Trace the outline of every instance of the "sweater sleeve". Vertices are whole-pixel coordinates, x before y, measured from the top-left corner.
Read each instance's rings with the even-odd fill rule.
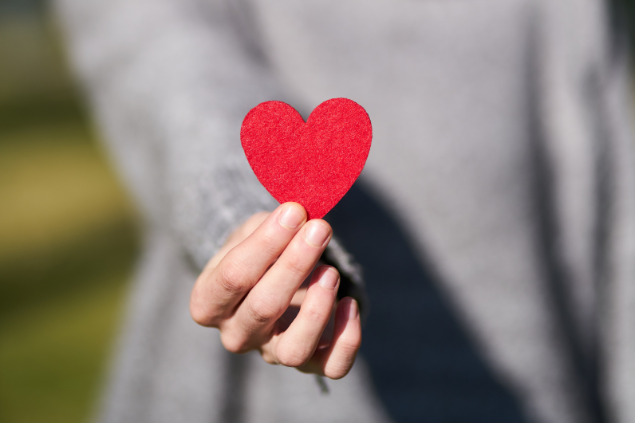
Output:
[[[239,136],[242,119],[249,109],[260,102],[281,97],[280,91],[256,46],[250,43],[249,34],[237,24],[241,18],[240,2],[184,0],[61,0],[56,4],[69,41],[72,60],[85,86],[107,145],[144,215],[153,226],[172,232],[199,268],[203,267],[231,231],[255,212],[274,209],[277,203],[256,180],[241,150]]]
[[[146,219],[155,230],[168,231],[183,247],[192,262],[200,270],[233,230],[255,212],[274,209],[278,204],[256,179],[241,149],[239,135],[242,119],[251,108],[266,100],[289,101],[271,69],[258,42],[257,25],[246,0],[57,0],[55,6],[67,39],[72,62],[89,95],[89,99],[109,150]],[[364,302],[359,269],[335,241],[326,254],[343,275],[343,289]]]

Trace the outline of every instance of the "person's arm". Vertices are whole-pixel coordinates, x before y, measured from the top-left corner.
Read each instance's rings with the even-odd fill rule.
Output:
[[[231,232],[244,233],[244,222],[260,211],[274,209],[277,204],[255,178],[240,147],[239,132],[243,117],[253,107],[263,101],[283,98],[283,94],[257,46],[243,1],[165,0],[58,0],[57,7],[67,33],[76,69],[88,88],[91,101],[111,150],[144,213],[156,230],[168,231],[179,241],[199,272],[213,255],[213,262],[225,263],[223,242],[232,242]],[[193,295],[192,317],[199,323],[220,328],[224,342],[238,332],[208,318],[219,311],[210,306],[215,299],[204,294],[228,281],[215,277],[217,264],[209,264],[201,276]],[[362,300],[359,272],[339,246],[333,245],[324,257],[339,268],[342,278],[340,291]],[[275,358],[275,351],[267,347],[274,338],[271,329],[279,316],[269,316],[269,332],[256,331],[245,343],[251,349],[259,349],[268,361],[290,364],[288,360]],[[246,248],[243,256],[233,259],[246,263],[270,260],[261,252]],[[262,298],[271,298],[277,311],[286,307],[276,299],[286,297],[280,293],[261,291]],[[264,276],[265,267],[253,271],[260,276],[231,282],[252,286]],[[361,339],[355,341],[344,360],[352,363]],[[291,277],[279,275],[293,289],[297,289],[298,275]],[[312,253],[303,258],[304,267],[317,261]],[[342,377],[349,367],[343,372],[326,372],[328,377]],[[288,238],[279,253],[294,243]],[[313,335],[306,343],[315,350]],[[247,292],[236,292],[237,298],[245,298]],[[324,366],[310,371],[324,374]],[[245,351],[245,345],[229,350]],[[350,307],[348,299],[340,305]]]
[[[242,119],[249,110],[260,102],[281,97],[281,92],[263,60],[237,23],[240,18],[239,2],[187,0],[58,0],[57,5],[64,22],[75,67],[88,90],[90,99],[107,142],[145,215],[162,228],[170,228],[200,269],[219,248],[230,233],[254,213],[275,208],[277,203],[256,180],[241,150],[239,136]]]

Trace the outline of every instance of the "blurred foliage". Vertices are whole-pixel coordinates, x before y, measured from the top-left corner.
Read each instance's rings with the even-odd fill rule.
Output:
[[[13,2],[0,3],[0,422],[9,423],[86,421],[94,409],[94,402],[100,388],[137,246],[134,212],[97,143],[66,67],[54,25],[36,7],[40,2]]]

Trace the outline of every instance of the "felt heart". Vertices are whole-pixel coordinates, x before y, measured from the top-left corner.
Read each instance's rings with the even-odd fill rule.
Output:
[[[296,202],[304,206],[310,219],[321,218],[332,209],[350,188],[362,171],[369,153],[372,137],[372,126],[367,113],[360,105],[348,99],[338,98],[323,102],[313,110],[306,123],[298,112],[286,103],[275,101],[261,103],[250,111],[243,121],[240,135],[242,145],[249,163],[258,179],[273,197],[281,203]]]

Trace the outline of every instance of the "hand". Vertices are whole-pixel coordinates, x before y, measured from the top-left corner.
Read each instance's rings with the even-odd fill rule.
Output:
[[[333,229],[323,220],[306,221],[306,211],[298,203],[285,203],[271,213],[257,213],[231,235],[223,247],[210,261],[197,280],[191,295],[190,310],[193,318],[198,324],[219,329],[224,347],[235,354],[258,350],[266,362],[297,368],[301,371],[338,379],[344,377],[352,366],[361,343],[361,326],[357,302],[348,296],[335,304],[340,277],[336,269],[329,266],[315,266],[331,238]],[[336,308],[332,333],[326,330],[333,313]],[[309,280],[308,289],[302,289],[304,280]]]

